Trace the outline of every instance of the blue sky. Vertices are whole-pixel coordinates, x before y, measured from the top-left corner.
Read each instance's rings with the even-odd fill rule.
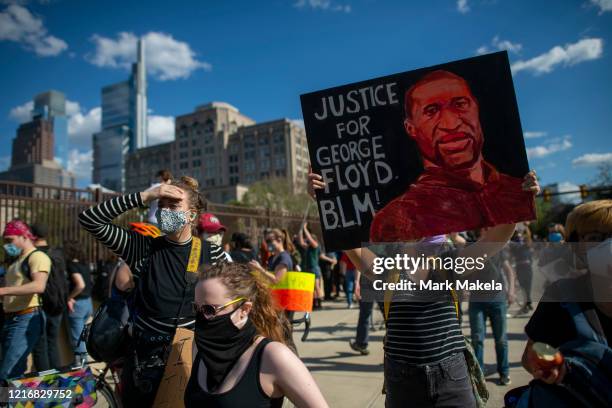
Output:
[[[78,174],[80,186],[89,181],[91,161],[91,134],[99,128],[100,87],[126,78],[136,36],[146,36],[149,46],[149,76],[148,103],[151,110],[150,137],[156,142],[166,141],[172,135],[173,117],[193,111],[197,105],[214,100],[230,102],[258,122],[282,117],[301,119],[299,95],[306,92],[468,57],[481,52],[508,49],[514,70],[514,81],[532,169],[537,169],[543,183],[560,182],[568,186],[592,181],[599,163],[612,161],[612,0],[458,0],[409,1],[349,0],[191,1],[164,2],[50,0],[44,1],[0,1],[0,140],[0,169],[7,167],[13,138],[19,121],[27,117],[28,103],[35,94],[53,88],[64,92],[69,100],[71,153],[70,168]]]

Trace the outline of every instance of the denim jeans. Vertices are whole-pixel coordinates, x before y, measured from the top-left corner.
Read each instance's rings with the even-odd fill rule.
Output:
[[[497,363],[497,372],[501,375],[509,375],[508,350],[507,329],[506,320],[507,306],[504,300],[499,302],[469,302],[469,314],[472,344],[475,352],[476,357],[484,373],[484,364],[483,360],[484,348],[484,341],[486,333],[486,322],[487,316],[490,320],[494,338]]]
[[[60,353],[59,348],[59,332],[61,325],[63,314],[52,316],[44,312],[45,316],[45,329],[42,334],[40,339],[32,352],[33,357],[33,361],[37,371],[43,371],[51,369],[56,369],[61,367]]]
[[[73,313],[67,313],[68,319],[71,343],[75,354],[86,354],[86,344],[82,340],[79,345],[80,336],[84,326],[88,319],[93,314],[93,309],[91,297],[75,300]]]
[[[369,340],[369,334],[370,324],[372,321],[372,316],[374,303],[361,300],[359,302],[359,315],[358,319],[355,343],[359,346],[367,348]],[[384,310],[384,306],[382,302],[379,302],[379,306],[382,312]]]
[[[353,296],[355,284],[355,271],[353,270],[347,270],[344,279],[345,280],[344,287],[347,299],[347,303],[350,307],[351,306],[353,301]]]
[[[435,364],[422,366],[416,366],[392,359],[386,356],[384,372],[386,391],[385,408],[418,407],[446,408],[451,407],[470,408],[476,406],[474,395],[465,357],[463,353],[457,353]]]
[[[6,317],[2,331],[2,340],[3,358],[0,364],[0,379],[6,379],[18,377],[24,374],[27,368],[27,357],[33,349],[41,337],[44,328],[45,320],[44,315],[40,309],[31,313]]]

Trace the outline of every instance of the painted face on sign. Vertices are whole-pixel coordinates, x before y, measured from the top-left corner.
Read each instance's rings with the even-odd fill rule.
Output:
[[[411,93],[411,102],[410,117],[406,119],[404,123],[407,133],[415,139],[422,154],[426,160],[436,165],[450,170],[470,168],[480,159],[483,140],[483,136],[479,118],[479,111],[478,104],[471,92],[466,82],[458,78],[447,78],[443,77],[427,81],[415,87]]]

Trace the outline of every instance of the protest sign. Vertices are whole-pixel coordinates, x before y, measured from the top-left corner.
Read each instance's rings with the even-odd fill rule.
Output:
[[[317,202],[327,251],[358,247],[367,242],[392,242],[417,240],[423,237],[535,219],[534,197],[521,189],[522,180],[529,170],[507,52],[500,52],[300,95],[313,172],[321,175],[327,184],[326,189],[317,191]]]
[[[312,311],[312,302],[315,283],[315,274],[308,272],[287,272],[280,281],[271,287],[271,292],[278,305],[284,310],[304,312],[308,312]]]
[[[193,358],[193,348],[194,332],[190,330],[181,328],[177,328],[173,340],[163,376],[157,392],[155,401],[153,406],[157,408],[184,407],[184,395],[191,373]]]

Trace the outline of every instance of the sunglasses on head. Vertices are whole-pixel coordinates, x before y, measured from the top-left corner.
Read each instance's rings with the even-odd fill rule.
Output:
[[[194,313],[198,314],[202,316],[207,319],[213,318],[220,312],[226,308],[236,303],[241,302],[236,309],[237,309],[245,303],[246,299],[244,297],[240,297],[225,304],[220,306],[216,306],[207,304],[199,305],[195,302],[192,302],[193,309]]]

